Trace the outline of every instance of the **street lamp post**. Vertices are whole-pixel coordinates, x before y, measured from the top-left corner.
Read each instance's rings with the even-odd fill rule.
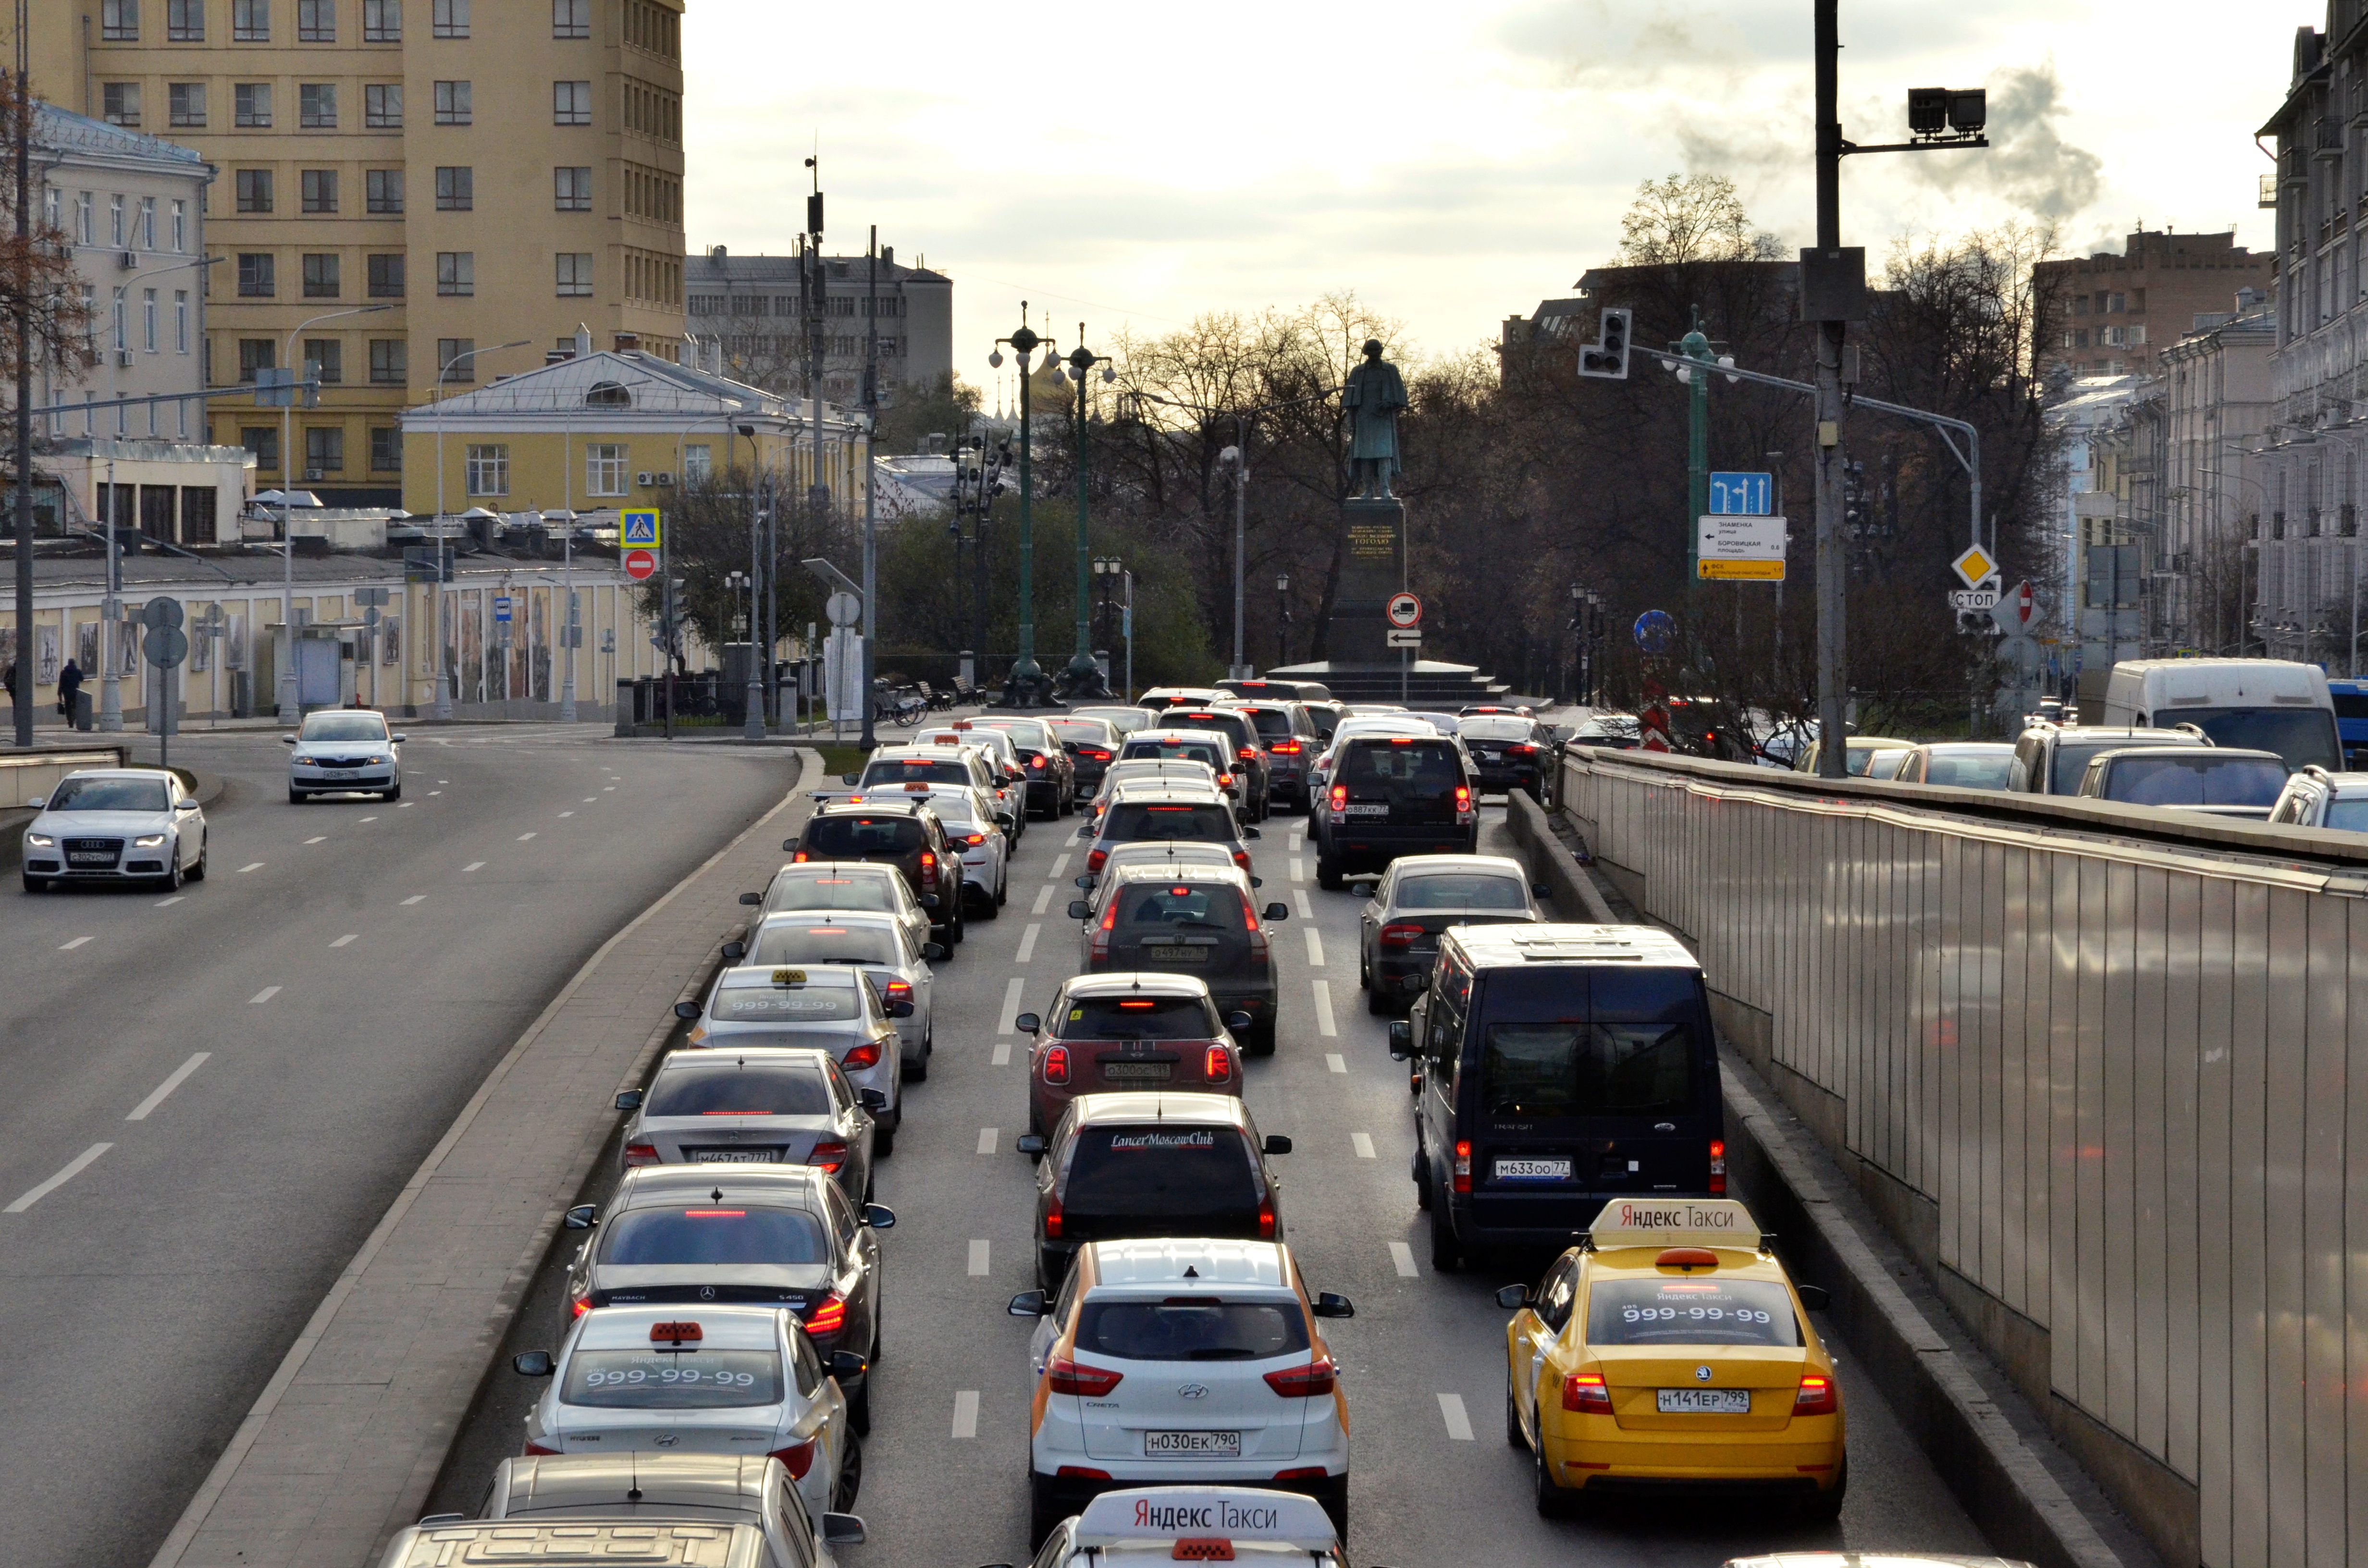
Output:
[[[1019,601],[1017,657],[1006,685],[1004,701],[1010,707],[1037,707],[1042,699],[1043,673],[1035,657],[1032,566],[1032,454],[1030,358],[1039,347],[1051,353],[1054,342],[1039,336],[1026,324],[1027,301],[1023,301],[1023,324],[1011,335],[996,342],[1009,345],[1017,358],[1020,418],[1019,462],[1020,483],[1019,571]],[[999,348],[990,354],[990,367],[999,368],[1003,358]]]
[[[443,391],[453,368],[484,353],[524,347],[531,340],[515,340],[501,345],[463,350],[439,365],[436,391],[437,525],[435,544],[437,574],[432,600],[431,631],[435,642],[436,719],[448,722],[452,716],[451,694],[444,662],[445,642],[441,624],[441,609],[445,600],[445,563],[449,558],[446,529],[445,466],[443,460],[444,421],[442,413]],[[288,599],[283,599],[283,627],[290,618]],[[286,680],[292,678],[292,669],[283,679],[281,689],[286,692]],[[282,467],[284,479],[286,457],[283,437]]]
[[[754,424],[738,424],[735,429],[751,442],[751,467],[749,480],[750,570],[746,578],[749,586],[749,614],[746,636],[749,663],[744,702],[744,740],[762,741],[767,733],[763,687],[758,670],[757,585],[762,579],[759,569],[759,551],[763,535],[758,512],[757,491],[760,455]]]
[[[1291,621],[1291,613],[1289,597],[1290,580],[1288,573],[1277,574],[1276,586],[1278,600],[1278,668],[1288,665],[1290,658],[1289,650]]]
[[[1076,445],[1076,647],[1067,670],[1069,697],[1107,697],[1106,682],[1092,654],[1090,621],[1089,484],[1087,421],[1090,375],[1097,363],[1101,366],[1101,379],[1106,384],[1116,379],[1107,357],[1098,357],[1081,343],[1086,324],[1079,323],[1079,342],[1067,358],[1068,375],[1077,387]]]

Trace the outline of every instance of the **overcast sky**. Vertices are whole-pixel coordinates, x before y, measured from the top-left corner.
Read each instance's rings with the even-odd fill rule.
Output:
[[[1407,327],[1398,356],[1458,352],[1495,339],[1500,319],[1566,293],[1582,269],[1609,258],[1637,182],[1671,172],[1721,172],[1738,182],[1755,221],[1793,248],[1811,238],[1810,22],[1807,0],[1208,0],[1186,8],[1028,0],[1018,6],[783,6],[775,0],[692,0],[686,28],[689,244],[786,253],[803,222],[805,155],[819,143],[834,254],[860,252],[866,230],[955,279],[955,368],[991,389],[986,352],[1030,299],[1065,351],[1082,317],[1093,345],[1123,323],[1154,333],[1211,309],[1258,310],[1349,289]],[[2239,243],[2267,248],[2272,215],[2256,209],[2258,176],[2271,167],[2251,139],[2288,85],[2294,28],[2325,22],[2323,5],[2119,0],[1844,0],[1840,92],[1845,136],[1865,143],[1903,139],[1908,85],[1989,86],[1991,150],[1872,156],[1844,164],[1843,242],[1868,246],[1872,265],[1900,234],[1949,233],[2011,219],[2053,220],[2074,255],[2112,244],[2133,225],[2237,232]]]

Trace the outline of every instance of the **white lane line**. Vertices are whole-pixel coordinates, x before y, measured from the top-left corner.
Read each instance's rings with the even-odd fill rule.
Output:
[[[304,841],[307,846],[315,845],[326,841],[326,835],[315,835]]]
[[[1327,982],[1318,978],[1312,983],[1315,1008],[1320,1035],[1325,1038],[1337,1038],[1338,1034]]]
[[[415,905],[424,901],[427,895],[414,895],[402,901],[403,906],[408,906]]]
[[[1305,881],[1304,862],[1302,858],[1292,857],[1289,863],[1289,880],[1294,882]]]
[[[1015,961],[1024,965],[1030,961],[1033,950],[1041,927],[1038,924],[1030,924],[1026,929],[1016,953]]]
[[[597,803],[597,796],[595,797],[584,797],[582,803]]]
[[[1399,1278],[1418,1278],[1418,1270],[1409,1244],[1400,1241],[1388,1244],[1389,1249],[1395,1270]]]
[[[1048,881],[1057,883],[1063,878],[1072,857],[1065,852],[1056,856],[1048,873]]]
[[[984,1239],[972,1239],[968,1244],[968,1274],[972,1277],[984,1277],[989,1274],[990,1242]]]
[[[998,1067],[1008,1064],[1011,1052],[1011,1042],[1007,1040],[996,1043],[991,1057],[991,1064]]]
[[[571,817],[575,813],[572,811],[565,811],[558,813],[559,817],[564,818]]]
[[[1320,934],[1315,926],[1311,926],[1304,929],[1307,951],[1307,961],[1311,967],[1324,967],[1326,962]]]
[[[154,906],[160,908],[168,907],[185,900],[186,895],[176,894],[158,901]]]
[[[250,1005],[266,1003],[281,991],[282,987],[279,985],[273,985],[265,988],[250,999]]]
[[[976,1437],[978,1418],[979,1396],[977,1391],[959,1391],[955,1398],[951,1431],[954,1439],[971,1439]]]
[[[210,1052],[200,1051],[193,1054],[125,1117],[128,1121],[144,1120],[211,1056]]]
[[[1311,902],[1307,892],[1304,888],[1293,889],[1298,915],[1304,920],[1310,920],[1314,918]]]
[[[462,868],[463,872],[472,872],[484,867],[487,862],[481,860],[470,863]]]
[[[983,1155],[996,1153],[999,1136],[999,1128],[986,1127],[980,1130],[976,1149],[976,1153]]]
[[[609,786],[603,788],[603,792],[613,792],[616,787],[612,786]]]
[[[1361,1159],[1372,1159],[1376,1157],[1375,1150],[1370,1134],[1359,1131],[1351,1135],[1352,1145],[1357,1156]]]
[[[263,868],[266,862],[253,862],[239,868],[237,874],[245,874]]]
[[[1049,883],[1040,891],[1030,912],[1032,915],[1042,915],[1046,913],[1055,889],[1053,884]]]
[[[356,820],[359,823],[366,824],[379,820],[377,814],[370,814]]]
[[[334,940],[329,944],[333,949],[345,947],[357,940],[359,934],[348,933],[341,936]]]
[[[1292,854],[1300,853],[1304,849],[1305,833],[1304,827],[1293,831],[1288,842],[1288,847]]]
[[[70,940],[61,945],[59,950],[72,950],[79,948],[88,943],[94,939],[91,936],[84,936]]]
[[[1348,1071],[1343,1054],[1338,1052],[1327,1052],[1325,1056],[1328,1072],[1345,1074]]]
[[[416,803],[413,801],[404,801],[398,803],[397,809],[409,809]]]
[[[440,790],[432,790],[427,792],[430,797],[438,796],[444,792]]]
[[[518,835],[518,841],[522,842],[529,840],[537,836],[537,833],[531,831]]]
[[[1459,1394],[1442,1392],[1436,1396],[1451,1439],[1460,1441],[1474,1441],[1474,1435],[1463,1401]]]
[[[1019,1011],[1024,984],[1024,977],[1014,976],[1008,983],[996,1029],[998,1035],[1012,1035],[1016,1030],[1016,1017]]]
[[[92,1145],[55,1174],[6,1206],[5,1212],[14,1214],[25,1212],[44,1197],[63,1186],[113,1147],[110,1142],[99,1142]]]

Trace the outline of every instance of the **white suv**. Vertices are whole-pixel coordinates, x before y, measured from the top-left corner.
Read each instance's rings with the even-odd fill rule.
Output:
[[[1347,1299],[1327,1293],[1310,1296],[1283,1243],[1161,1238],[1099,1242],[1082,1246],[1055,1301],[1033,1290],[1012,1298],[1010,1313],[1040,1320],[1031,1342],[1037,1414],[1030,1444],[1031,1551],[1102,1491],[1154,1484],[1255,1484],[1313,1495],[1346,1540],[1349,1438],[1338,1368],[1315,1320],[1354,1316]]]
[[[2329,830],[2368,833],[2368,773],[2335,772],[2316,764],[2307,765],[2289,777],[2267,820],[2271,823]]]

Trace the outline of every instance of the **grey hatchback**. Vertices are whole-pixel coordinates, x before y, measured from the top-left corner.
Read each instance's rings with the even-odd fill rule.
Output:
[[[1279,988],[1271,945],[1261,923],[1286,920],[1289,908],[1278,901],[1258,909],[1247,874],[1235,868],[1178,861],[1164,865],[1126,865],[1102,877],[1091,898],[1071,901],[1068,914],[1080,922],[1080,972],[1169,971],[1191,975],[1205,983],[1220,1016],[1248,1015],[1250,1026],[1235,1031],[1247,1055],[1269,1056],[1275,1048]]]

